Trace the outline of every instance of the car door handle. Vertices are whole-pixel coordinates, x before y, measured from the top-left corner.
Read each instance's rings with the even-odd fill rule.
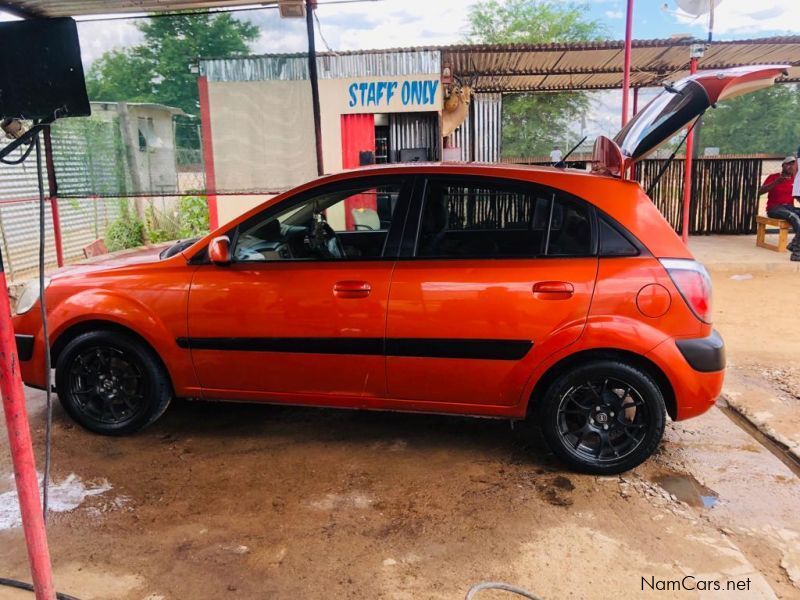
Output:
[[[336,282],[333,287],[333,295],[339,298],[352,299],[364,298],[368,297],[371,291],[371,287],[369,283],[364,281],[349,280]]]
[[[535,298],[545,300],[559,300],[568,299],[572,297],[574,293],[574,287],[570,282],[552,281],[536,282],[531,289]]]

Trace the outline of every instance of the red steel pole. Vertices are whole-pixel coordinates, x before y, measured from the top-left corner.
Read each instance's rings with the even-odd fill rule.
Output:
[[[54,166],[50,126],[46,126],[43,133],[44,141],[46,165],[48,182],[49,196],[51,206],[52,218],[54,233],[54,240],[58,267],[64,266],[62,233],[58,203],[58,195],[56,175]]]
[[[39,488],[28,418],[11,316],[10,302],[7,293],[7,284],[0,254],[0,392],[2,396],[11,455],[13,464],[19,503],[36,600],[56,600],[56,593],[53,583],[50,557],[40,497]]]
[[[692,193],[692,169],[694,145],[694,131],[690,130],[686,139],[684,169],[683,202],[683,209],[681,235],[684,244],[688,245],[690,213],[690,209]],[[690,73],[693,74],[697,72],[697,58],[693,56],[690,60]]]
[[[623,128],[627,124],[629,117],[628,107],[629,103],[630,78],[631,64],[632,32],[633,6],[635,0],[627,0],[626,29],[625,36],[623,79],[622,114],[621,123]]]
[[[216,188],[210,109],[210,104],[207,78],[200,74],[198,81],[203,159],[205,171],[207,198],[209,217],[209,227],[212,231],[219,226],[218,210]]]

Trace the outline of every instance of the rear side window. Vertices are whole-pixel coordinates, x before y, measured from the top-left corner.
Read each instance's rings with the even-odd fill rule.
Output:
[[[433,179],[428,181],[425,191],[416,250],[416,257],[437,258],[520,258],[546,255],[575,256],[592,254],[592,231],[589,206],[578,200],[564,197],[554,190],[533,185],[498,182],[461,182]]]
[[[599,218],[599,230],[600,252],[601,256],[637,256],[639,252],[638,248],[618,229],[604,218]]]

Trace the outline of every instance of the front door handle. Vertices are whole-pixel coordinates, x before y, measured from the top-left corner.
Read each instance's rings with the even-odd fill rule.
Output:
[[[350,280],[336,282],[333,287],[333,293],[335,297],[346,299],[355,299],[368,297],[371,291],[371,287],[369,283],[365,281]]]
[[[535,298],[545,300],[559,300],[568,299],[572,297],[574,293],[574,287],[570,282],[554,281],[544,281],[533,284],[532,291]]]

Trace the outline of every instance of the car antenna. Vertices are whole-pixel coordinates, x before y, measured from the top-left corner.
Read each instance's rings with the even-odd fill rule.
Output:
[[[695,126],[700,120],[704,113],[701,113],[691,126],[688,128],[686,133],[683,138],[666,161],[648,188],[646,194],[649,197],[657,184],[675,158],[678,151],[684,143]]]
[[[579,146],[586,140],[588,136],[584,136],[576,145],[571,148],[565,156],[554,165],[557,168],[566,168],[566,161],[568,157],[572,155]]]

